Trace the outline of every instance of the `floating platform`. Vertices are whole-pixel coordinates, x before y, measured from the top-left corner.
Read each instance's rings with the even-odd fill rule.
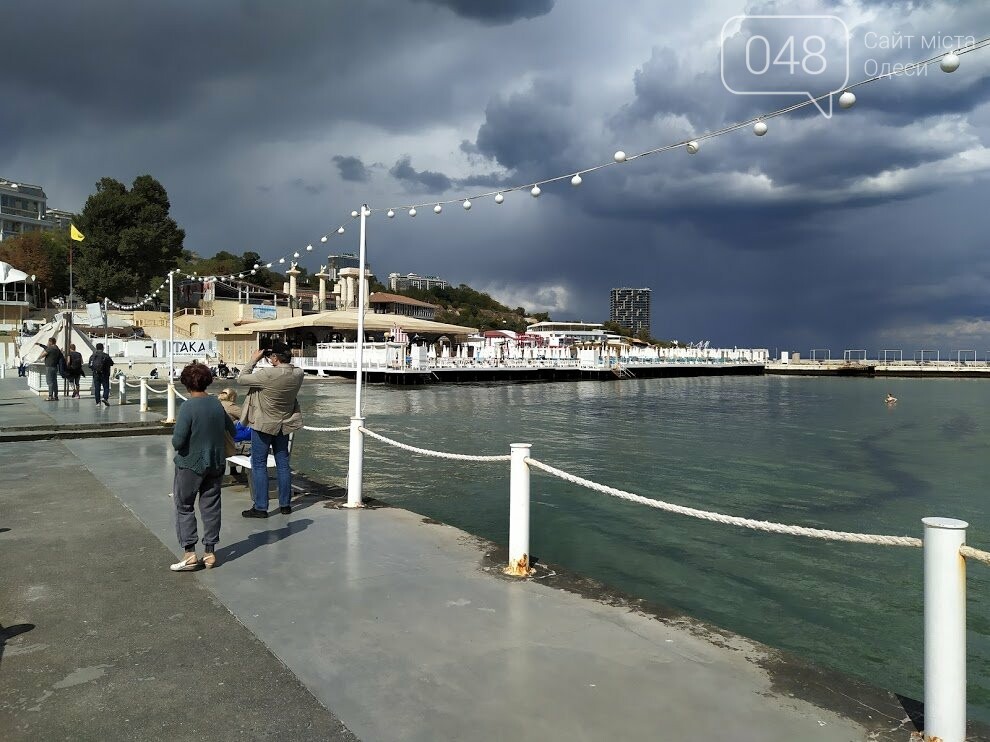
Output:
[[[979,378],[990,379],[990,364],[984,361],[964,363],[947,361],[919,363],[913,362],[886,363],[875,361],[809,361],[774,362],[766,365],[765,373],[775,375],[880,377],[937,378]]]

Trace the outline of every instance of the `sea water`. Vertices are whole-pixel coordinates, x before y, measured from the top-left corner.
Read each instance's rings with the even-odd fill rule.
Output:
[[[721,513],[818,528],[882,534],[922,536],[921,518],[935,514],[969,521],[968,544],[990,550],[989,380],[812,378],[766,376],[558,383],[364,387],[366,427],[413,446],[467,454],[508,454],[510,443],[532,443],[532,457],[568,472],[650,498]],[[531,551],[540,561],[595,578],[622,591],[681,611],[915,699],[923,698],[922,554],[921,549],[849,544],[762,533],[683,517],[599,494],[533,470],[531,482]],[[503,544],[508,541],[508,463],[473,463],[424,457],[365,438],[364,493]],[[990,566],[968,563],[968,696],[971,718],[990,721]],[[346,483],[348,433],[302,433],[293,454],[295,468],[339,486]],[[354,411],[354,382],[311,380],[304,387],[302,406],[309,425],[345,425]],[[888,391],[900,400],[892,407],[884,403]]]

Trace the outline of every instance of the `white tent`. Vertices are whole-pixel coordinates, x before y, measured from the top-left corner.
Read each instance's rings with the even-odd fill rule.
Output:
[[[28,275],[22,271],[15,268],[9,264],[0,261],[0,284],[7,284],[19,282],[25,282],[30,280]]]

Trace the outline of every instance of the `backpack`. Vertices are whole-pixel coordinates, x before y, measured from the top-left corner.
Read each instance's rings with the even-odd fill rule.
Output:
[[[80,371],[82,367],[82,356],[77,352],[70,352],[69,356],[68,369],[74,372]]]
[[[97,351],[90,360],[90,367],[95,375],[102,375],[105,367],[105,362],[108,358],[105,353]]]
[[[64,355],[60,355],[57,362],[57,370],[59,375],[63,378],[68,378],[68,371]]]
[[[235,433],[233,438],[235,442],[239,442],[250,441],[252,429],[244,425],[239,421],[235,421]]]

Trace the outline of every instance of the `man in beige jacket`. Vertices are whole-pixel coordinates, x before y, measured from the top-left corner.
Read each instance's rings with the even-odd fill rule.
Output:
[[[273,451],[275,460],[280,510],[282,514],[291,514],[291,478],[289,444],[289,434],[302,428],[302,419],[297,397],[305,373],[292,365],[292,352],[287,346],[281,345],[273,350],[260,348],[254,355],[250,364],[237,378],[237,383],[249,387],[241,412],[241,422],[252,429],[251,446],[253,507],[242,512],[243,517],[268,518],[268,486],[267,459],[269,450]],[[255,368],[262,358],[266,358],[272,365]]]

